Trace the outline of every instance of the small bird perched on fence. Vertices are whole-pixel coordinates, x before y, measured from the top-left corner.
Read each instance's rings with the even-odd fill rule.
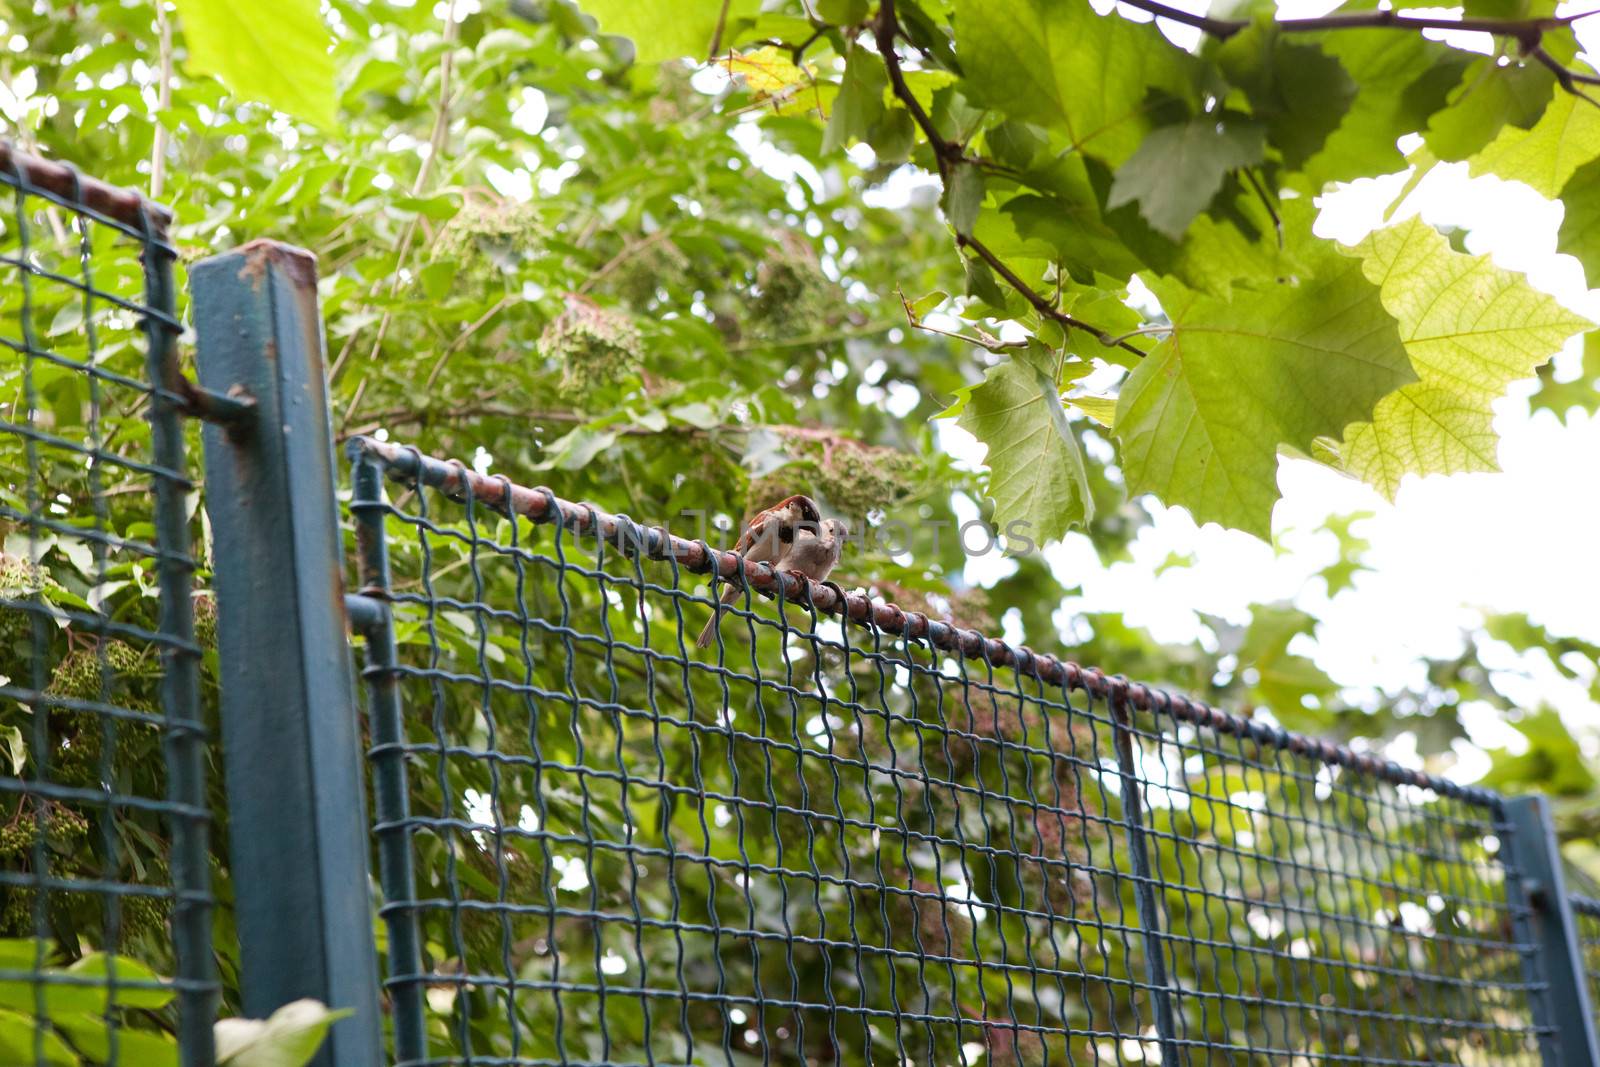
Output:
[[[757,514],[746,527],[732,550],[748,563],[764,563],[779,566],[792,549],[798,537],[804,532],[812,539],[825,528],[815,501],[803,494],[795,494]],[[697,639],[698,647],[709,647],[721,616],[720,606]],[[722,594],[721,605],[732,604],[739,594],[737,587],[731,582]],[[815,553],[816,548],[807,548],[808,554]]]
[[[780,573],[796,573],[818,582],[825,580],[839,561],[849,533],[848,525],[841,519],[831,518],[823,521],[819,528],[803,527],[796,531],[794,542],[778,562],[777,569]]]

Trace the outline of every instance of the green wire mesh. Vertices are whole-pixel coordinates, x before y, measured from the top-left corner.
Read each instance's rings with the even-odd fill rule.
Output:
[[[721,587],[700,577],[718,558],[701,546],[391,445],[356,441],[354,499],[363,592],[390,605],[389,625],[369,637],[370,724],[396,1063],[417,1065],[676,1064],[1533,1064],[1540,1058],[1532,1003],[1544,993],[1501,858],[1499,799],[1027,653],[823,587],[779,586],[777,603],[745,593],[729,607],[714,648],[692,646]],[[850,624],[814,605],[849,606]]]
[[[194,488],[184,471],[178,396],[150,382],[171,380],[177,336],[165,211],[128,194],[0,145],[0,515],[0,1062],[25,1064],[147,1064],[211,1062],[210,896],[196,675],[200,646],[194,634],[186,497]]]
[[[1600,1026],[1600,898],[1583,895],[1574,895],[1569,899],[1577,927],[1580,955],[1588,986],[1591,1007],[1594,1011],[1596,1024]]]

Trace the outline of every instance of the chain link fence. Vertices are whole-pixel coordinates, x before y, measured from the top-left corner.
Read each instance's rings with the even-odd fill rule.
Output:
[[[0,1059],[12,1063],[162,1063],[208,1064],[214,994],[209,938],[210,872],[197,675],[201,646],[194,627],[212,619],[209,601],[191,597],[196,564],[188,545],[192,484],[185,467],[175,346],[181,326],[175,315],[167,213],[136,196],[0,146],[0,471],[0,784]]]
[[[737,557],[396,446],[357,441],[354,501],[363,555],[362,592],[392,609],[370,646],[371,736],[399,1064],[883,1063],[1536,1064],[1550,1029],[1536,1010],[1545,990],[1504,850],[1499,798],[1020,650],[841,591],[753,569],[708,651],[692,647],[716,597],[741,568]]]
[[[1600,985],[1600,899],[1584,895],[1574,895],[1570,902],[1576,920],[1582,964],[1588,986],[1589,1002],[1598,1027],[1600,1024]]]

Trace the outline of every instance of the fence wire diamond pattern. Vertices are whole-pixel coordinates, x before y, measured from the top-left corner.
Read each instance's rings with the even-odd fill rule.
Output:
[[[1165,1063],[1519,1064],[1539,1060],[1532,1001],[1543,994],[1501,860],[1499,799],[1000,644],[827,587],[749,575],[776,603],[744,593],[709,651],[692,643],[736,557],[398,447],[360,440],[353,445],[362,591],[389,604],[389,626],[368,637],[371,731],[398,1061],[407,1064]]]

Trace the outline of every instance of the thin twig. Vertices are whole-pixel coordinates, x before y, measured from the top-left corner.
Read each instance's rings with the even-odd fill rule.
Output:
[[[1170,324],[1154,324],[1139,327],[1111,339],[1115,342],[1120,342],[1132,337],[1162,334],[1171,334],[1174,330],[1174,326]]]
[[[730,0],[722,0],[720,7],[717,21],[708,52],[707,63],[714,61],[720,49],[726,26],[726,22],[730,4]]]
[[[1599,107],[1600,102],[1578,87],[1579,83],[1587,85],[1600,85],[1600,78],[1572,70],[1564,66],[1541,46],[1536,46],[1527,53],[1553,73],[1560,87],[1565,91]]]
[[[1284,33],[1333,31],[1350,29],[1453,30],[1489,33],[1494,36],[1513,37],[1532,49],[1544,32],[1565,28],[1576,20],[1598,13],[1600,9],[1559,17],[1553,16],[1522,19],[1476,17],[1453,17],[1409,15],[1392,9],[1352,13],[1337,13],[1316,17],[1281,19],[1274,23],[1277,30]],[[1225,39],[1249,27],[1251,20],[1217,18],[1185,11],[1157,0],[1120,0],[1129,6],[1195,28],[1220,39]]]
[[[1600,78],[1566,67],[1543,49],[1541,42],[1545,33],[1568,28],[1577,21],[1600,13],[1598,8],[1563,16],[1551,16],[1522,19],[1479,17],[1456,18],[1404,14],[1391,9],[1365,12],[1339,13],[1316,17],[1275,20],[1274,26],[1281,33],[1324,32],[1357,29],[1394,29],[1408,31],[1429,30],[1479,32],[1517,40],[1522,53],[1531,57],[1552,71],[1563,90],[1600,106],[1600,102],[1580,91],[1579,84],[1600,85]],[[1224,40],[1251,26],[1250,20],[1217,18],[1185,11],[1157,0],[1119,0],[1131,7],[1197,29],[1220,40]]]
[[[1027,341],[1013,342],[1006,342],[978,330],[979,336],[972,336],[927,325],[916,313],[902,291],[897,287],[896,292],[902,305],[908,324],[914,329],[963,341],[996,353],[1007,350],[1027,347]]]
[[[171,83],[173,75],[173,48],[171,22],[166,10],[166,0],[157,0],[155,6],[159,45],[159,80],[156,116],[154,125],[151,162],[150,199],[159,201],[164,194],[168,134],[163,119],[169,111],[171,102]]]
[[[947,181],[949,167],[966,159],[961,146],[944,138],[907,84],[896,48],[899,29],[893,0],[882,0],[875,30],[876,43],[884,62],[892,90],[911,115],[932,148],[942,181]],[[982,259],[1010,286],[1025,298],[1039,314],[1069,328],[1088,333],[1110,348],[1110,336],[1107,331],[1062,312],[1014,273],[1001,259],[976,238],[957,233],[958,246],[970,249]],[[1141,358],[1146,354],[1135,346],[1123,343],[1119,346]]]
[[[431,389],[451,355],[458,350],[493,317],[512,303],[514,299],[520,299],[520,294],[508,294],[504,295],[489,309],[464,329],[443,351],[428,375],[424,385],[425,392]]]
[[[1266,190],[1253,168],[1245,167],[1243,172],[1247,180],[1257,195],[1272,221],[1276,232],[1279,249],[1283,249],[1285,245],[1285,235],[1281,219],[1277,210]]]

